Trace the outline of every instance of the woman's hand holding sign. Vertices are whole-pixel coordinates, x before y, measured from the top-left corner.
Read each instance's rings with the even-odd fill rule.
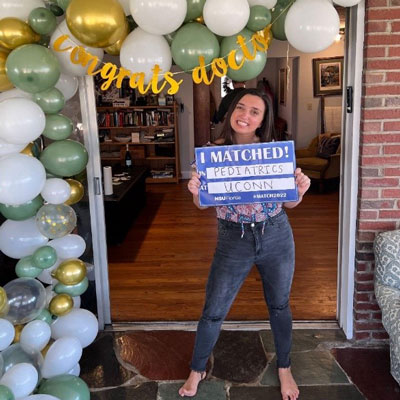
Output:
[[[297,206],[302,200],[303,195],[305,194],[310,187],[311,182],[310,178],[303,173],[300,168],[296,168],[295,173],[295,182],[297,186],[298,190],[298,192],[299,200],[295,202],[288,202],[284,203],[285,207],[288,208],[293,208]]]
[[[193,201],[196,206],[200,209],[205,209],[209,207],[200,206],[199,201],[199,189],[201,185],[200,178],[200,176],[196,171],[192,171],[192,176],[188,183],[188,187],[189,191],[193,194]]]

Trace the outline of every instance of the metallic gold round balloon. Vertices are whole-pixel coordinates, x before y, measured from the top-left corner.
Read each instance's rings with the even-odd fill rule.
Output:
[[[5,288],[0,287],[0,317],[5,316],[8,312],[9,307],[7,295],[5,290],[3,289]]]
[[[73,35],[80,41],[88,46],[99,48],[109,47],[120,40],[125,29],[125,14],[123,9],[118,0],[72,0],[69,5],[66,11],[66,19],[68,27]]]
[[[0,51],[0,92],[5,91],[13,88],[14,86],[9,80],[6,73],[6,69],[5,66],[8,54],[4,51]]]
[[[50,313],[57,316],[62,316],[68,314],[73,307],[73,300],[71,296],[63,293],[64,294],[59,294],[53,297],[51,301],[50,300],[49,309]]]
[[[124,31],[122,36],[117,42],[110,46],[105,48],[104,50],[107,54],[117,56],[120,54],[120,51],[123,43],[125,39],[129,33],[129,25],[127,21],[125,20],[126,29]]]
[[[75,285],[82,281],[86,275],[86,266],[84,262],[78,259],[69,259],[64,261],[52,272],[52,276],[56,279],[62,283],[66,285]]]
[[[52,340],[51,338],[50,340],[47,344],[41,351],[42,356],[45,357],[50,347],[54,342],[53,338]]]
[[[199,16],[201,17],[198,17],[194,20],[197,22],[204,25],[205,23],[203,16]]]
[[[24,149],[19,152],[22,154],[24,154],[34,157],[33,151],[34,143],[32,142],[28,144]]]
[[[14,327],[15,331],[14,340],[13,338],[13,343],[18,343],[20,340],[21,332],[25,325],[21,324],[19,325],[15,325]]]
[[[66,180],[70,186],[71,190],[71,193],[69,198],[68,199],[64,204],[69,205],[75,204],[81,200],[84,194],[84,188],[82,184],[78,181],[74,179],[66,179]]]
[[[8,17],[0,20],[0,45],[7,49],[14,49],[24,44],[38,43],[40,39],[40,35],[33,31],[31,27],[27,23],[20,20],[16,18]]]

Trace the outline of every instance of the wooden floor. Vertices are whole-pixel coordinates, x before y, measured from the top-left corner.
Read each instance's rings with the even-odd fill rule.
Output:
[[[109,247],[109,272],[111,295],[111,313],[113,322],[154,321],[192,321],[198,319],[203,305],[204,289],[216,241],[216,221],[214,208],[200,211],[192,203],[184,181],[179,184],[158,184],[148,186],[147,205],[133,225],[123,245]],[[338,191],[320,194],[312,189],[297,208],[288,211],[296,242],[296,270],[292,289],[291,304],[294,320],[332,320],[336,318],[338,214]],[[267,318],[267,313],[258,272],[253,268],[241,290],[228,316],[228,320],[261,320]]]

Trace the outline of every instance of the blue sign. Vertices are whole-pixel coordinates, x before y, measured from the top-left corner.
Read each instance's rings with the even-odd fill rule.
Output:
[[[295,169],[294,141],[285,141],[242,145],[238,145],[203,147],[195,149],[197,171],[200,175],[201,185],[199,193],[199,202],[201,206],[208,206],[273,202],[281,202],[298,201],[298,196],[294,173]]]

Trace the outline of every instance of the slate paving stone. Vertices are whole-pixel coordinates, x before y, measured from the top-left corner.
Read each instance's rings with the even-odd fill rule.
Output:
[[[252,331],[248,332],[222,331],[214,350],[214,364],[212,374],[214,377],[232,382],[248,383],[256,380],[261,375],[267,364],[267,360],[259,334],[259,332]]]
[[[98,336],[94,342],[84,349],[82,357],[80,361],[81,370],[80,377],[87,383],[90,388],[97,388],[118,386],[126,382],[137,375],[134,372],[127,369],[122,366],[117,359],[114,350],[114,337],[112,333],[102,332]]]
[[[316,349],[319,345],[334,342],[345,342],[346,338],[344,334],[341,330],[337,329],[316,330],[314,329],[294,329],[292,335],[292,352],[307,351]],[[275,350],[272,333],[271,331],[262,331],[261,334],[262,341],[267,352],[275,352]]]
[[[349,381],[346,375],[339,366],[334,358],[329,351],[309,351],[311,352],[292,353],[291,358],[292,363],[291,367],[293,375],[298,385],[319,385],[348,383]],[[275,359],[268,367],[261,381],[262,385],[278,386],[279,384]]]
[[[133,386],[126,386],[108,390],[93,392],[91,392],[91,400],[127,400],[125,399],[134,400],[156,400],[157,396],[158,386],[156,382],[146,382],[137,387]]]
[[[195,398],[197,400],[226,400],[226,392],[224,386],[224,382],[216,381],[211,381],[205,380],[200,383],[197,394]],[[183,382],[179,383],[160,383],[159,388],[157,400],[181,400],[182,398],[178,393],[179,388],[182,386]]]
[[[150,380],[177,380],[186,379],[190,372],[189,367],[194,345],[195,336],[195,332],[173,331],[139,331],[137,332],[129,332],[121,336],[117,339],[119,355],[123,361],[132,365],[143,376]]]
[[[364,396],[360,393],[354,385],[328,385],[324,386],[299,386],[300,394],[299,399],[310,400],[365,400]],[[282,400],[279,388],[277,387],[232,387],[230,390],[230,400]]]

